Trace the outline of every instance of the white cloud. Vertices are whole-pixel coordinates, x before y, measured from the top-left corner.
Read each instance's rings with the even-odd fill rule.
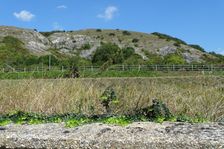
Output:
[[[53,29],[56,30],[63,30],[63,26],[62,28],[58,22],[54,22],[53,25]]]
[[[15,12],[13,15],[18,19],[22,21],[26,21],[27,22],[32,20],[35,16],[35,15],[28,11],[24,10],[20,11],[19,13]]]
[[[60,5],[56,7],[59,9],[66,9],[68,7],[65,5]]]
[[[118,8],[114,6],[110,6],[106,8],[103,14],[101,14],[97,15],[98,18],[102,18],[106,20],[110,20],[114,18],[114,15],[118,12]]]

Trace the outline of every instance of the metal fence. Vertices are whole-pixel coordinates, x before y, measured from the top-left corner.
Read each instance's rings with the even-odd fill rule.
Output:
[[[79,71],[94,71],[92,72],[99,71],[105,71],[109,70],[120,71],[224,71],[224,65],[113,65],[115,66],[111,66],[106,69],[103,70],[101,66],[79,66],[77,67]],[[52,68],[44,67],[27,67],[23,68],[11,67],[4,67],[0,68],[0,72],[4,73],[11,72],[34,72],[53,71],[67,71],[72,69],[72,67],[67,67],[64,66],[60,67],[50,67]]]

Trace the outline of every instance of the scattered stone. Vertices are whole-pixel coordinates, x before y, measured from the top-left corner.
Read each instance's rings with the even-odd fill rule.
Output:
[[[70,133],[70,131],[66,130],[62,133],[66,133],[64,134]]]
[[[6,130],[4,131],[0,131],[0,148],[72,148],[135,148],[153,148],[157,149],[164,148],[169,149],[184,148],[182,149],[189,148],[193,149],[196,148],[212,148],[224,148],[224,125],[220,125],[219,123],[192,124],[186,123],[181,123],[165,122],[161,124],[150,122],[140,122],[136,123],[133,123],[125,127],[118,126],[114,125],[110,125],[98,123],[88,124],[74,128],[66,128],[64,124],[50,124],[28,125],[16,125],[12,124],[5,126]]]

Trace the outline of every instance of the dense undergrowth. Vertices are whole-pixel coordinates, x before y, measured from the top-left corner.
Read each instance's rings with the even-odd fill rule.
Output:
[[[15,111],[8,114],[2,115],[0,115],[0,126],[6,125],[10,123],[21,124],[30,124],[53,123],[60,123],[64,122],[66,127],[74,127],[79,126],[85,124],[98,122],[108,124],[114,124],[118,125],[123,126],[127,125],[133,122],[139,122],[150,121],[154,122],[161,123],[165,121],[178,122],[200,123],[208,121],[206,119],[199,116],[194,117],[190,117],[185,115],[180,115],[174,116],[163,102],[159,100],[153,100],[153,104],[151,106],[135,111],[134,114],[130,115],[114,115],[109,112],[111,111],[108,111],[109,103],[110,102],[114,100],[117,100],[114,91],[109,88],[103,93],[102,98],[102,103],[107,110],[107,113],[102,115],[90,115],[90,116],[79,114],[70,113],[64,114],[58,114],[48,115],[33,113],[24,112],[20,111]]]
[[[134,116],[126,115],[102,115],[88,116],[77,114],[70,113],[66,114],[45,115],[44,114],[30,113],[18,111],[4,115],[0,115],[0,126],[3,126],[11,123],[18,124],[27,124],[32,125],[32,124],[53,123],[60,123],[64,122],[66,127],[74,127],[86,124],[100,122],[98,123],[113,124],[123,126],[125,126],[131,123],[136,122],[144,122],[148,121],[160,123],[165,122],[163,121],[179,122],[200,123],[207,122],[207,120],[203,118],[199,117],[191,117],[184,115],[180,115],[171,117],[168,119],[164,117],[148,118],[146,116],[142,115],[132,115]]]

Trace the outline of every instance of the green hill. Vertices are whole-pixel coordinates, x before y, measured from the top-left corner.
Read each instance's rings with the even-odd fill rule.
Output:
[[[43,65],[48,65],[49,61],[49,55],[51,55],[51,59],[52,65],[58,66],[67,65],[98,65],[127,64],[189,64],[193,63],[208,64],[215,64],[224,63],[224,56],[214,53],[215,52],[208,53],[200,45],[188,44],[180,39],[167,35],[156,32],[151,34],[121,30],[109,30],[93,29],[74,31],[63,31],[41,32],[34,30],[18,28],[14,27],[0,26],[0,65],[24,66]]]

